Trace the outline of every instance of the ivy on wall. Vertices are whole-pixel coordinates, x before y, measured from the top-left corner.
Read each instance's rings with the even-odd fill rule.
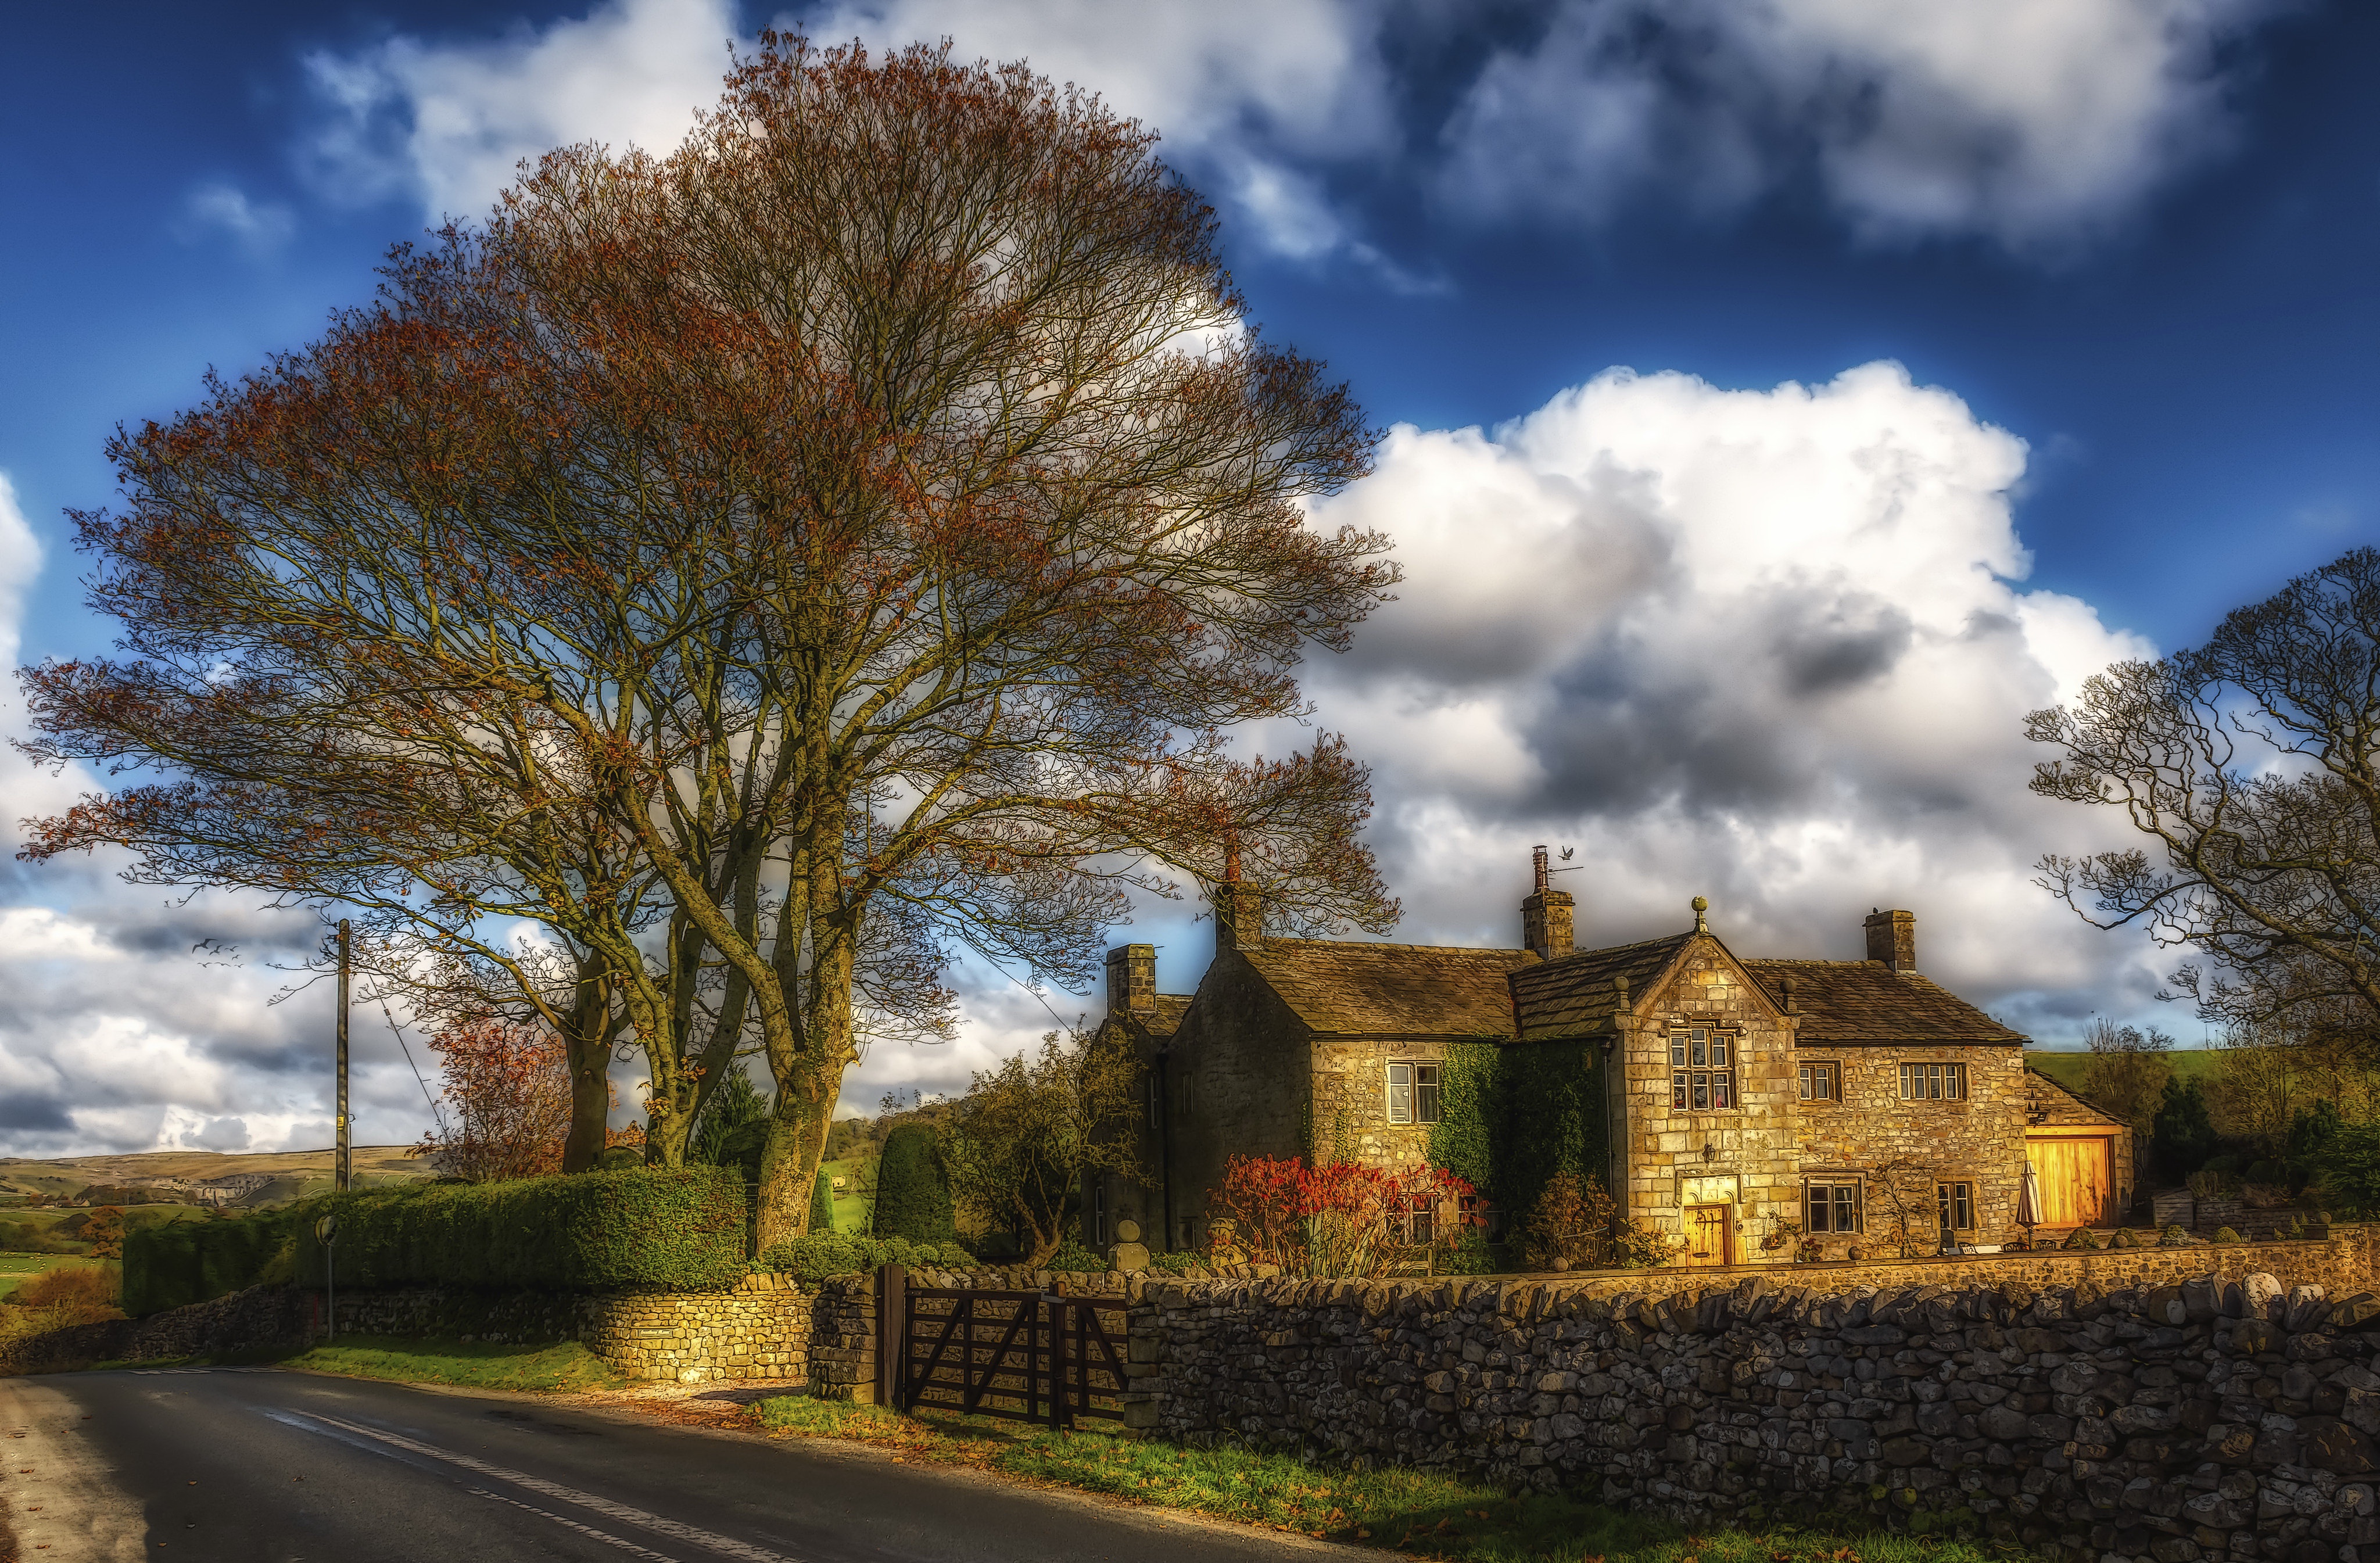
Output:
[[[1530,1208],[1548,1180],[1563,1170],[1602,1181],[1607,1171],[1602,1049],[1592,1041],[1501,1045],[1483,1043],[1449,1045],[1441,1072],[1440,1121],[1430,1129],[1430,1160],[1472,1182],[1503,1209],[1516,1215]]]

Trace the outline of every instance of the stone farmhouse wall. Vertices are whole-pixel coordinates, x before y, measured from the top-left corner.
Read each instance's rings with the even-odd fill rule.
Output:
[[[2347,1243],[2289,1243],[1893,1266],[1888,1282],[1812,1290],[1772,1268],[1709,1286],[1698,1273],[1578,1281],[1148,1283],[1132,1315],[1130,1420],[1175,1440],[1293,1447],[1351,1461],[1448,1466],[1520,1485],[1571,1485],[1610,1503],[1693,1521],[1834,1510],[1905,1522],[1922,1511],[2072,1558],[2380,1560],[2373,1473],[2380,1470],[2380,1299],[2335,1290],[2343,1266],[2367,1254]],[[2215,1254],[2250,1266],[2245,1274],[2207,1273]]]

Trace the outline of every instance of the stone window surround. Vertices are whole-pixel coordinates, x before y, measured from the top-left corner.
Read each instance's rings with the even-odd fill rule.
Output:
[[[1967,1191],[1965,1200],[1968,1219],[1965,1225],[1956,1224],[1957,1201],[1952,1199],[1953,1223],[1951,1230],[1955,1232],[1972,1232],[1979,1230],[1981,1226],[1979,1180],[1962,1173],[1937,1174],[1936,1181],[1937,1218],[1946,1190],[1962,1187]]]
[[[1802,1193],[1801,1212],[1806,1236],[1841,1236],[1864,1234],[1864,1175],[1856,1170],[1828,1171],[1822,1170],[1805,1170],[1801,1179]],[[1807,1226],[1811,1191],[1816,1188],[1837,1189],[1847,1186],[1853,1191],[1852,1210],[1854,1225],[1848,1230],[1830,1225],[1822,1232]]]
[[[1830,1058],[1813,1058],[1797,1060],[1796,1087],[1798,1105],[1805,1110],[1840,1110],[1848,1107],[1845,1097],[1845,1070],[1841,1060]],[[1817,1066],[1830,1072],[1831,1092],[1827,1097],[1817,1097],[1799,1095],[1799,1069]]]
[[[1657,1095],[1667,1085],[1670,1114],[1691,1117],[1724,1115],[1732,1119],[1743,1113],[1742,1084],[1747,1072],[1742,1053],[1744,1028],[1735,1022],[1689,1014],[1670,1018],[1660,1032],[1661,1057],[1670,1075],[1667,1082],[1655,1081]],[[1677,1063],[1678,1049],[1685,1044],[1685,1035],[1694,1030],[1707,1030],[1725,1048],[1729,1060],[1726,1065]],[[1711,1084],[1723,1080],[1730,1101],[1728,1107],[1693,1106],[1689,1090],[1687,1103],[1677,1102],[1682,1078],[1700,1073]]]
[[[1895,1060],[1894,1084],[1897,1101],[1911,1105],[1923,1104],[1927,1107],[1964,1106],[1973,1101],[1973,1080],[1968,1062],[1961,1060],[1927,1059],[1900,1059]],[[1957,1094],[1937,1097],[1907,1095],[1908,1070],[1922,1068],[1937,1067],[1946,1072],[1946,1084],[1949,1077],[1947,1072],[1956,1072]]]
[[[1385,1060],[1382,1064],[1383,1116],[1390,1124],[1418,1126],[1439,1122],[1442,1117],[1443,1084],[1441,1060],[1408,1058]],[[1404,1089],[1409,1093],[1407,1116],[1396,1117],[1394,1070],[1402,1067],[1409,1072]],[[1430,1077],[1426,1084],[1420,1072],[1426,1070]],[[1427,1096],[1423,1094],[1427,1083]]]

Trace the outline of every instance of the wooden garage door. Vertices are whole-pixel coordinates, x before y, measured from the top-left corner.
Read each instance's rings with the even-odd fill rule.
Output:
[[[2027,1137],[2026,1149],[2037,1174],[2042,1195],[2041,1225],[2052,1227],[2071,1227],[2096,1223],[2112,1217],[2112,1175],[2110,1142],[2107,1137]]]

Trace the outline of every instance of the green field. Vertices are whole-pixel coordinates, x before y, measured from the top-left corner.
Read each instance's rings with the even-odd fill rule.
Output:
[[[855,1157],[824,1162],[821,1169],[831,1177],[844,1177],[846,1181],[845,1189],[833,1194],[832,1205],[835,1230],[866,1233],[870,1222],[870,1202],[856,1192],[859,1173],[872,1159]]]
[[[2091,1055],[2082,1051],[2050,1051],[2035,1048],[2025,1051],[2025,1065],[2044,1073],[2068,1090],[2079,1092]],[[2177,1049],[2165,1055],[2171,1064],[2176,1078],[2184,1081],[2196,1079],[2208,1084],[2221,1056],[2218,1051],[2207,1049]]]
[[[0,1252],[0,1302],[13,1295],[18,1283],[27,1278],[57,1268],[92,1267],[101,1265],[103,1261],[80,1255],[40,1254]]]

